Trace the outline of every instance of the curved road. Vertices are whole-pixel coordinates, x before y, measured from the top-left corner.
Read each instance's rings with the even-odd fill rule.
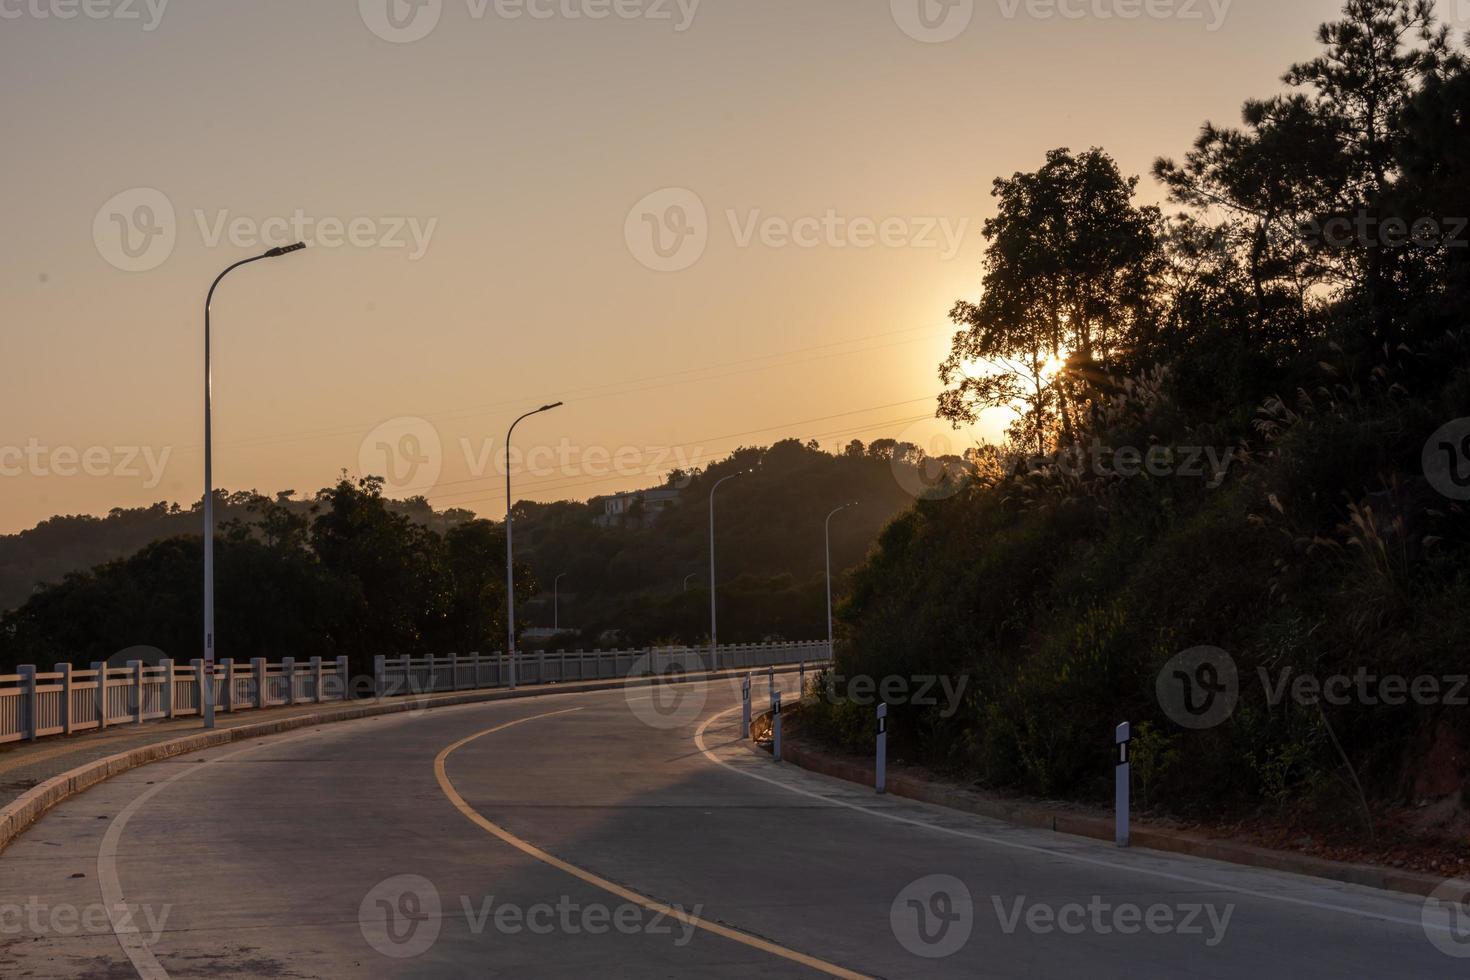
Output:
[[[1311,879],[1105,846],[892,799],[763,760],[736,743],[739,695],[728,681],[475,705],[338,724],[199,753],[128,772],[58,807],[0,856],[0,975],[8,977],[468,977],[585,976],[1208,977],[1466,976],[1470,967],[1439,918],[1424,922],[1421,900]]]

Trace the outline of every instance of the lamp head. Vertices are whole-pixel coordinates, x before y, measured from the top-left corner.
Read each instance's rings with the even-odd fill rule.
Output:
[[[537,412],[545,412],[563,406],[564,402],[559,401],[555,403],[542,406]]]
[[[307,246],[302,242],[298,242],[290,245],[274,247],[268,250],[263,256],[268,258],[279,257],[287,254],[305,249]]]

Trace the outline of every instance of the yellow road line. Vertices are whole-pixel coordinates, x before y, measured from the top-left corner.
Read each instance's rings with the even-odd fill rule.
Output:
[[[447,798],[470,821],[521,852],[626,901],[696,928],[812,969],[827,975],[855,980],[868,980],[865,976],[763,939],[690,914],[681,909],[656,901],[547,853],[486,818],[467,803],[454,787],[446,773],[446,761],[451,754],[468,743],[524,723],[582,710],[573,708],[523,718],[501,724],[464,738],[441,751],[434,761],[435,778]]]

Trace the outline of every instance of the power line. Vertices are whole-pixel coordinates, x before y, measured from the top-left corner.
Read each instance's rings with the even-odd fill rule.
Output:
[[[703,448],[706,443],[717,443],[795,426],[810,425],[877,411],[906,406],[932,400],[937,396],[930,395],[907,400],[809,419],[791,421],[756,429],[713,437],[697,439],[662,448]],[[446,487],[489,480],[493,477],[480,476],[440,483],[435,487]],[[433,493],[425,495],[430,498],[438,498],[476,491],[460,491],[447,494]],[[624,454],[623,458],[642,459],[650,454],[646,452]]]
[[[838,357],[867,353],[929,340],[938,335],[933,327],[911,327],[816,345],[633,379],[560,391],[555,397],[585,401],[622,396],[687,384],[704,383],[771,369],[797,366],[825,358],[819,357],[784,362],[777,359],[923,331],[931,333],[897,342],[836,352],[825,356]],[[224,448],[247,449],[361,433],[383,422],[379,420],[287,434],[247,438],[222,444]],[[426,419],[450,420],[470,417],[498,408],[515,405],[546,396],[544,392],[468,408],[448,409],[419,416]],[[682,377],[751,363],[756,366],[709,376]],[[202,446],[185,447],[184,452],[200,451]],[[776,361],[769,364],[754,364],[760,361]],[[660,384],[643,384],[652,381],[664,382]]]

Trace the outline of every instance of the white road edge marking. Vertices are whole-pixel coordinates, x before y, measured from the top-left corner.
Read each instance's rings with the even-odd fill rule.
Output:
[[[244,753],[267,747],[275,747],[317,734],[315,729],[283,739],[266,738],[220,756],[200,761],[165,779],[157,782],[127,804],[111,822],[99,848],[98,859],[99,886],[112,929],[123,951],[142,980],[169,980],[170,976],[159,962],[136,926],[136,916],[125,901],[117,871],[117,856],[122,834],[132,816],[153,797],[173,783],[201,770]],[[184,759],[197,753],[187,753],[176,758]]]
[[[1003,839],[984,834],[952,828],[860,805],[789,785],[756,772],[732,765],[716,756],[705,744],[705,732],[719,719],[740,710],[738,706],[713,714],[701,724],[694,737],[695,745],[708,760],[726,769],[797,794],[876,817],[953,836],[969,839],[1004,848],[1039,854],[1117,871],[1148,876],[1283,903],[1395,924],[1448,932],[1453,929],[1449,924],[1442,926],[1419,919],[1410,919],[1338,905],[1265,892],[1195,877],[1130,865]]]

